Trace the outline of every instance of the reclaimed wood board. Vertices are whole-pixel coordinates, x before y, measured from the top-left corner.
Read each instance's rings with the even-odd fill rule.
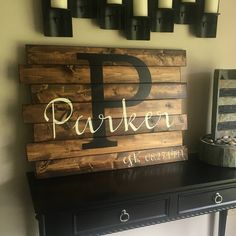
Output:
[[[92,87],[89,85],[80,85],[76,84],[72,85],[50,85],[46,84],[40,85],[32,85],[31,87],[32,101],[35,103],[49,103],[50,101],[59,97],[66,97],[72,102],[93,102],[113,101],[121,101],[124,97],[126,101],[131,100],[139,100],[135,96],[139,90],[139,86],[146,90],[149,85],[144,83],[142,84],[108,84],[96,86],[94,89],[95,93],[98,93],[102,90],[104,93],[104,99],[99,101],[99,97],[95,97],[92,101]],[[186,98],[186,84],[176,83],[156,83],[152,85],[149,95],[146,98],[146,100],[165,99],[182,99]]]
[[[86,127],[85,132],[79,136],[78,136],[74,127],[74,122],[68,122],[56,127],[56,138],[53,137],[53,123],[48,123],[34,124],[34,142],[40,142],[56,140],[76,139],[81,138],[90,138],[94,135],[90,131],[89,127]],[[125,131],[126,135],[131,135],[145,133],[152,133],[168,131],[176,131],[180,130],[184,131],[187,130],[187,114],[181,115],[170,115],[169,120],[170,124],[174,124],[169,127],[166,126],[166,117],[153,116],[150,121],[153,125],[158,122],[158,126],[154,127],[153,129],[149,129],[145,126],[141,126],[141,128],[137,131],[131,130]],[[120,126],[120,127],[117,126],[121,123],[121,119],[113,119],[113,123],[115,127],[119,127],[112,133],[109,129],[109,122],[105,121],[106,130],[105,137],[113,136],[124,135],[124,127]],[[143,121],[144,117],[139,117],[132,123],[138,128]],[[86,125],[86,120],[81,120],[79,125],[79,129],[82,130]]]
[[[185,146],[178,146],[180,147],[175,147],[152,149],[144,150],[140,151],[126,152],[107,154],[103,155],[87,156],[72,158],[56,160],[52,160],[40,161],[36,162],[36,169],[39,177],[43,178],[48,177],[64,175],[74,173],[84,173],[96,171],[101,171],[113,169],[121,169],[141,166],[145,166],[165,163],[181,161],[187,160],[188,156],[187,149]]]
[[[166,100],[153,100],[140,102],[140,101],[135,102],[131,101],[126,102],[127,109],[126,110],[128,117],[135,113],[136,117],[145,116],[147,112],[147,110],[153,114],[153,116],[166,113],[166,111],[169,115],[182,114],[186,114],[186,100],[180,99],[170,99]],[[71,103],[71,107],[67,102],[62,103],[61,100],[57,103],[54,103],[54,107],[57,111],[54,115],[56,120],[62,120],[68,118],[72,121],[76,121],[82,114],[82,119],[87,119],[92,116],[92,110],[93,106],[97,106],[101,105],[105,107],[107,103],[103,102],[83,103]],[[53,110],[48,108],[48,104],[35,104],[31,105],[23,105],[23,117],[25,123],[47,123],[47,120],[45,118],[45,111],[50,121],[52,121],[53,114]],[[110,108],[106,108],[104,114],[106,116],[112,116],[112,118],[122,118],[123,114],[122,102],[110,102],[107,104],[113,106]]]
[[[214,83],[213,101],[212,124],[212,130],[214,139],[220,138],[224,136],[229,136],[236,137],[236,70],[215,70]]]
[[[168,66],[181,67],[186,66],[186,50],[174,50],[152,49],[137,49],[115,48],[87,47],[69,46],[61,46],[39,45],[38,46],[32,45],[27,45],[26,48],[27,60],[28,64],[44,64],[48,65],[53,64],[62,64],[68,65],[72,64],[88,65],[88,61],[84,59],[78,57],[78,53],[82,54],[107,55],[128,55],[132,57],[137,58],[144,62],[146,66],[155,66],[153,67],[162,66]],[[116,61],[106,60],[105,65],[129,65],[129,62],[123,61]],[[92,65],[97,65],[96,59]]]
[[[171,132],[166,132],[142,134],[130,135],[114,136],[106,138],[109,140],[113,140],[117,141],[117,145],[109,147],[103,147],[87,149],[83,148],[83,145],[92,141],[92,138],[87,138],[74,140],[56,141],[28,144],[27,147],[28,160],[31,161],[48,160],[70,158],[84,156],[112,153],[130,151],[135,151],[155,148],[156,147],[168,147],[179,146],[183,145],[183,137],[181,131],[173,131]],[[104,142],[107,141],[103,138],[97,137],[98,143],[100,140]]]
[[[78,65],[71,65],[19,65],[20,81],[26,84],[72,84],[86,84],[90,85],[92,82],[90,79],[90,67],[86,65],[82,66]],[[139,76],[135,68],[129,65],[125,66],[103,66],[103,83],[105,84],[109,83],[110,84],[124,84],[131,83],[138,84],[140,83]],[[152,78],[152,83],[163,82],[181,82],[181,74],[180,67],[148,67],[150,73]],[[143,71],[145,67],[139,69]]]
[[[96,48],[61,46],[49,46],[27,45],[26,50],[28,64],[19,66],[20,81],[30,87],[32,103],[23,106],[23,114],[24,122],[33,125],[34,135],[34,142],[27,145],[27,156],[28,160],[35,163],[37,176],[41,178],[87,172],[126,168],[187,160],[187,149],[184,145],[183,140],[184,133],[187,129],[187,113],[186,108],[187,92],[186,81],[182,80],[180,67],[186,65],[186,52],[181,50],[131,49],[109,48]]]

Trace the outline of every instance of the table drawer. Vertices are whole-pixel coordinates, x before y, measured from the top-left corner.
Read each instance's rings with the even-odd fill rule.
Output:
[[[229,188],[219,189],[210,190],[204,189],[189,193],[184,194],[180,194],[179,197],[178,206],[179,214],[182,214],[187,213],[193,211],[199,211],[210,208],[220,206],[218,207],[232,203],[236,203],[236,187],[231,187]]]
[[[139,201],[116,205],[111,207],[101,208],[93,210],[89,210],[85,212],[81,212],[75,215],[75,233],[79,233],[85,231],[90,230],[90,231],[95,229],[102,228],[117,226],[122,227],[120,226],[125,225],[143,220],[141,221],[163,218],[168,215],[168,211],[169,199],[163,198],[165,199]]]

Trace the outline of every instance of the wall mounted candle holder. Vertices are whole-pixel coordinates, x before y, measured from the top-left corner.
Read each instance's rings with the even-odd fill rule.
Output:
[[[158,5],[158,1],[154,0],[149,0],[149,15],[151,19],[151,31],[154,32],[174,32],[174,20],[175,12],[173,8],[159,8]]]
[[[100,27],[103,29],[113,29],[115,30],[122,29],[124,24],[123,21],[123,15],[124,11],[123,9],[123,5],[119,4],[107,4],[105,3],[102,8],[101,6],[99,9],[99,19]]]
[[[216,38],[217,32],[217,28],[219,13],[219,1],[214,1],[214,4],[211,5],[206,2],[208,0],[198,0],[198,10],[196,20],[196,22],[194,26],[195,30],[194,32],[197,37],[204,38]]]
[[[150,18],[148,17],[136,16],[129,19],[127,26],[126,32],[126,36],[128,40],[150,40]]]
[[[45,36],[64,37],[73,37],[72,22],[72,17],[71,12],[69,9],[55,8],[51,6],[51,1],[49,0],[42,0],[43,21],[44,33]]]
[[[199,16],[198,15],[197,21],[195,27],[195,32],[197,37],[206,38],[215,38],[217,34],[217,26],[218,18],[219,14],[217,13],[204,13]]]
[[[123,2],[125,10],[125,21],[124,25],[125,35],[128,40],[150,40],[150,31],[151,33],[150,24],[150,18],[148,15],[148,7],[147,10],[147,16],[141,16],[134,15],[134,0],[125,0]]]
[[[72,12],[72,16],[76,18],[93,18],[97,17],[97,1],[95,0],[68,0],[68,5]]]
[[[195,22],[197,13],[197,3],[195,2],[183,2],[180,0],[176,0],[174,1],[175,17],[175,23],[178,24],[192,24]]]
[[[219,0],[212,1],[210,0],[148,0],[42,0],[44,35],[46,36],[59,37],[73,37],[72,22],[72,17],[79,18],[88,18],[93,19],[97,22],[101,29],[107,29],[120,30],[128,40],[150,40],[150,32],[174,32],[174,24],[190,24],[192,31],[196,37],[205,38],[215,38],[217,33],[217,28],[219,4]]]

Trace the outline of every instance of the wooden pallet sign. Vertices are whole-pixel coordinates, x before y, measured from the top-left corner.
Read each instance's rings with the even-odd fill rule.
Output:
[[[41,178],[79,173],[127,168],[186,160],[187,156],[187,149],[183,143],[183,135],[187,127],[186,102],[186,82],[181,80],[181,67],[186,65],[186,52],[182,50],[153,50],[110,48],[96,48],[61,46],[38,46],[28,45],[26,51],[28,64],[19,66],[20,78],[21,82],[29,85],[32,97],[32,104],[23,105],[23,115],[25,123],[32,124],[34,129],[34,143],[27,144],[27,156],[29,161],[35,162],[37,176]]]
[[[212,125],[212,130],[214,139],[220,138],[224,136],[229,136],[236,137],[236,70],[215,70],[214,81],[213,102]]]

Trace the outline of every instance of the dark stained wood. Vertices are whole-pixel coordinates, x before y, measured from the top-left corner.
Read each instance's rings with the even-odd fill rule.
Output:
[[[219,106],[219,110],[218,108],[219,114],[221,114],[236,113],[236,105],[223,105]]]
[[[225,130],[229,130],[236,129],[236,121],[230,121],[232,122],[228,121],[230,122],[219,122],[218,125],[218,130],[220,131]]]
[[[84,66],[74,65],[19,65],[20,81],[26,84],[86,84],[91,84],[90,75],[90,67],[85,65]],[[133,66],[103,66],[103,83],[120,83],[124,84],[129,83],[140,83],[137,71]],[[181,72],[179,67],[148,67],[152,78],[152,83],[161,82],[181,82]]]
[[[45,179],[39,180],[35,178],[34,173],[30,173],[30,184],[34,201],[34,205],[36,213],[66,212],[69,211],[74,213],[83,209],[87,210],[92,207],[104,209],[105,205],[108,207],[112,204],[120,206],[127,201],[131,203],[135,200],[147,199],[147,201],[152,197],[158,199],[164,194],[193,194],[195,191],[205,193],[213,190],[213,194],[223,189],[235,188],[236,182],[236,168],[222,168],[209,165],[195,159],[190,158],[190,160],[185,162],[180,162],[161,165],[151,166],[115,171],[108,171],[100,173],[91,173],[80,175],[76,175],[51,179]],[[211,198],[211,210],[215,209],[215,205]],[[232,195],[235,206],[236,195]],[[173,199],[176,206],[178,203],[178,199]],[[223,208],[226,207],[225,202],[219,207]],[[196,213],[200,213],[198,208]],[[178,214],[177,209],[174,214]],[[205,211],[205,208],[200,210]]]
[[[142,134],[122,136],[116,136],[107,139],[117,141],[117,146],[111,147],[100,148],[83,150],[82,145],[91,141],[92,139],[87,138],[87,139],[70,140],[62,141],[55,141],[40,143],[33,143],[27,145],[27,156],[29,161],[51,160],[58,159],[72,158],[86,156],[91,156],[95,155],[112,153],[133,151],[138,150],[143,150],[148,149],[170,147],[179,146],[183,145],[182,140],[182,131],[174,131],[170,132],[164,132],[149,134]]]
[[[121,169],[141,166],[145,166],[179,161],[183,161],[187,159],[187,148],[183,146],[176,147],[153,149],[137,151],[129,152],[115,153],[102,155],[90,156],[85,156],[74,158],[55,160],[42,161],[36,162],[36,173],[39,178],[54,177],[60,175],[77,174],[89,172],[94,172],[115,169]]]
[[[86,61],[78,61],[77,56],[78,53],[84,53],[107,54],[111,54],[128,55],[133,56],[141,60],[148,66],[176,66],[178,67],[186,65],[186,51],[182,50],[173,50],[141,49],[136,49],[114,48],[85,47],[71,46],[65,46],[33,45],[26,45],[27,60],[28,64],[86,64]]]
[[[105,121],[106,125],[106,136],[130,135],[131,134],[151,133],[167,131],[187,130],[187,114],[183,115],[174,115],[169,117],[169,121],[172,126],[168,128],[166,124],[166,117],[153,117],[150,121],[151,125],[158,123],[157,127],[152,129],[148,129],[145,125],[141,127],[138,131],[134,132],[133,130],[128,130],[126,133],[123,126],[121,126],[113,133],[110,132],[108,121]],[[79,136],[76,133],[75,129],[73,128],[75,124],[72,122],[68,122],[65,124],[56,126],[56,140],[76,139],[81,138],[86,138],[93,137],[88,127],[85,131],[85,133]],[[53,135],[53,127],[51,123],[49,124],[34,124],[34,142],[50,141],[54,140]],[[144,117],[139,117],[132,123],[137,127],[139,127],[141,123],[144,119]],[[79,130],[83,130],[87,121],[81,121],[79,125]],[[118,126],[121,121],[120,119],[114,119],[113,122],[114,127],[118,127]]]
[[[219,96],[222,97],[236,97],[236,85],[234,90],[234,88],[228,88],[220,89],[220,93]]]
[[[166,100],[156,100],[144,101],[137,105],[128,107],[129,101],[127,103],[127,114],[129,117],[132,113],[136,113],[137,117],[145,116],[147,112],[153,112],[153,115],[157,115],[166,112],[170,115],[181,114],[186,114],[186,104],[185,100],[179,99],[168,99]],[[23,117],[25,123],[46,123],[44,116],[44,111],[48,104],[37,104],[33,105],[23,105]],[[79,116],[83,115],[83,119],[87,119],[88,117],[92,117],[92,103],[73,103],[74,111],[71,117],[70,121],[76,121]],[[62,120],[67,117],[70,113],[70,107],[66,104],[57,103],[55,106],[56,113],[55,116],[57,120]],[[123,115],[123,111],[122,106],[118,108],[109,108],[105,109],[105,116],[112,116],[112,118],[121,118]],[[52,109],[51,108],[46,112],[51,122],[52,120]],[[101,105],[101,103],[97,103],[97,105]],[[119,103],[121,106],[121,101]]]
[[[43,85],[35,85],[31,86],[31,91],[33,102],[38,103],[49,103],[50,101],[59,97],[63,97],[68,99],[73,102],[92,102],[91,91],[91,86],[87,85],[51,85],[45,84]],[[103,86],[96,86],[95,90],[97,93],[103,89],[104,86],[104,96],[105,100],[110,101],[121,101],[124,97],[127,101],[130,100],[135,100],[134,96],[136,95],[140,87],[145,90],[145,88],[149,89],[150,85],[148,84],[107,84]],[[186,98],[186,84],[164,83],[160,83],[156,84],[152,84],[150,93],[144,100],[167,99],[181,99]],[[96,97],[94,101],[98,102],[100,98]]]
[[[27,154],[28,160],[35,163],[38,177],[47,177],[112,169],[117,169],[156,164],[183,160],[187,160],[187,149],[183,145],[183,138],[184,132],[187,128],[186,101],[186,82],[181,79],[181,66],[186,66],[186,51],[180,50],[134,49],[110,48],[94,48],[70,46],[59,46],[27,45],[26,49],[28,65],[19,65],[20,82],[29,85],[33,104],[23,105],[23,115],[25,123],[33,124],[34,130],[34,143],[27,144]],[[71,110],[70,103],[73,107],[73,111],[69,120],[63,124],[53,125],[52,118],[55,114],[55,120],[63,122],[70,114]],[[91,144],[95,137],[98,141],[99,147],[86,149],[85,144]],[[53,99],[57,99],[53,112],[51,103]],[[113,145],[104,145],[106,140],[113,141]],[[93,124],[88,124],[88,119],[94,117]],[[107,116],[103,126],[101,125],[103,116]],[[89,53],[93,58],[90,62],[87,58]],[[93,136],[93,130],[100,126]],[[148,157],[152,161],[146,161]]]

